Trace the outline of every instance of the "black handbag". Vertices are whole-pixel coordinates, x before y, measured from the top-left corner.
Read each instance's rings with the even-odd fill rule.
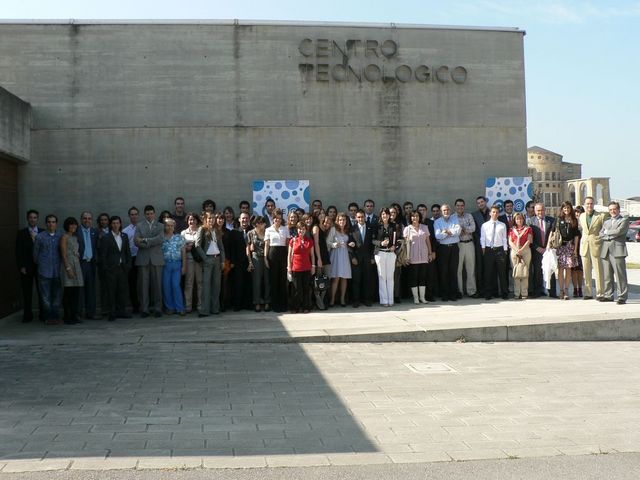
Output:
[[[321,273],[319,273],[315,275],[314,282],[314,286],[316,291],[322,292],[326,291],[329,287],[329,279],[326,274]]]
[[[195,244],[194,244],[191,249],[191,254],[194,261],[198,263],[202,263],[204,259],[202,257],[195,246]]]

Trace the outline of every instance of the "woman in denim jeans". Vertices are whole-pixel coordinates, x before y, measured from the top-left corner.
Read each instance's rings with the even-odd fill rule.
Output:
[[[186,252],[184,239],[178,234],[174,234],[175,222],[171,217],[164,220],[164,228],[165,234],[162,247],[165,263],[162,276],[162,291],[164,304],[167,314],[176,314],[185,315],[185,309],[182,290],[180,285],[181,277],[186,271]]]

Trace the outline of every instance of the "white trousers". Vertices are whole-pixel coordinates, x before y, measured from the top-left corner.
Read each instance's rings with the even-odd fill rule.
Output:
[[[380,305],[393,305],[394,301],[394,276],[396,256],[394,252],[386,252],[380,251],[375,256],[375,262],[377,266],[379,285],[379,289]]]
[[[459,242],[459,258],[457,275],[458,281],[458,288],[460,293],[464,293],[463,284],[463,269],[466,269],[466,291],[469,296],[476,294],[475,263],[475,246],[473,242]]]

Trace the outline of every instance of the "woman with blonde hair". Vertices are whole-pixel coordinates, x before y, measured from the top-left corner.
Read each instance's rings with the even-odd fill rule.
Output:
[[[206,212],[203,217],[203,227],[199,229],[195,243],[195,247],[200,255],[203,259],[202,265],[203,273],[201,310],[199,312],[199,317],[205,317],[211,314],[219,314],[220,310],[220,295],[222,272],[222,266],[225,260],[225,251],[223,242],[219,234],[219,230],[215,227],[216,221],[214,214]]]
[[[514,288],[514,299],[528,299],[529,268],[531,261],[531,244],[533,241],[533,230],[526,222],[525,216],[520,212],[516,212],[513,217],[513,226],[508,233]],[[525,267],[517,267],[518,263],[523,263]]]

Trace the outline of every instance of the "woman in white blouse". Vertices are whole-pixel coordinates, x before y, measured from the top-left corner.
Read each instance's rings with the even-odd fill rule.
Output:
[[[273,224],[265,230],[265,266],[269,269],[270,277],[271,306],[274,311],[281,313],[287,311],[288,306],[287,293],[288,288],[287,279],[287,250],[290,236],[288,227],[282,225],[283,213],[282,209],[276,209],[274,212]]]
[[[187,258],[186,272],[184,282],[184,290],[186,313],[191,313],[193,300],[193,288],[195,282],[197,301],[197,310],[200,311],[202,303],[202,263],[195,261],[192,251],[195,249],[195,244],[198,232],[200,228],[200,218],[196,213],[190,212],[186,217],[188,228],[182,231],[181,234],[185,242]]]

